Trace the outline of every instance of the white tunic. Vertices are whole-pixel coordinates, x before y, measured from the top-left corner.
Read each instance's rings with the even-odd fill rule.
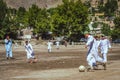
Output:
[[[94,52],[94,56],[96,60],[96,61],[101,62],[103,62],[103,60],[99,55],[98,49],[100,44],[100,40],[96,40],[95,43],[95,47],[96,51]]]
[[[27,53],[27,58],[29,59],[30,58],[34,58],[34,55],[32,45],[30,43],[27,45],[25,45],[25,50]]]
[[[96,41],[93,36],[89,35],[88,38],[86,45],[88,46],[88,47],[87,60],[88,64],[91,68],[92,69],[93,68],[93,64],[96,64],[96,59],[95,61],[94,53],[96,52],[95,45],[95,41]]]
[[[88,46],[88,54],[92,54],[96,51],[95,46],[96,42],[95,44],[96,41],[93,36],[89,35],[88,38],[86,45]]]
[[[52,47],[51,48],[52,42],[48,42],[47,45],[48,45],[48,49],[51,49]]]
[[[59,48],[59,41],[56,42],[56,47]]]
[[[100,45],[100,40],[96,40],[95,44],[95,48],[97,52],[96,54],[98,54],[98,49]]]
[[[5,45],[6,51],[11,51],[12,47],[12,40],[11,39],[9,40],[5,39]]]
[[[111,48],[111,45],[109,40],[107,39],[102,40],[100,41],[100,45],[101,53],[108,53],[108,48]]]

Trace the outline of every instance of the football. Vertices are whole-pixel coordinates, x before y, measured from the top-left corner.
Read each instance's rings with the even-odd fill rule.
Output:
[[[86,70],[85,66],[81,65],[79,67],[79,72],[85,72],[85,68]]]

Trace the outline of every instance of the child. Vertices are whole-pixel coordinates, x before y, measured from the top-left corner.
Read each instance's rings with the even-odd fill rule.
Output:
[[[27,58],[29,63],[33,63],[37,62],[37,60],[34,56],[34,52],[31,44],[27,41],[25,43],[25,49],[27,53]]]
[[[58,41],[56,41],[56,48],[59,49],[59,46],[60,42]]]
[[[49,40],[47,44],[48,46],[48,52],[51,52],[51,50],[52,46],[51,48],[52,42]]]

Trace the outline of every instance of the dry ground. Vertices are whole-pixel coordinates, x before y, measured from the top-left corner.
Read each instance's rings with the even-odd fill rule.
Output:
[[[47,47],[43,45],[35,45],[34,48],[37,59],[38,57],[38,62],[33,64],[26,63],[26,54],[23,47],[21,46],[20,46],[17,48],[13,48],[13,52],[15,59],[13,60],[6,60],[5,57],[5,51],[3,46],[0,46],[0,80],[120,80],[120,45],[114,45],[112,51],[110,51],[108,57],[107,70],[103,70],[103,68],[104,67],[100,66],[99,67],[100,70],[96,70],[93,72],[80,72],[78,71],[78,67],[81,65],[85,65],[86,67],[86,49],[84,49],[84,45],[68,46],[69,47],[60,46],[60,50],[56,50],[55,46],[53,46],[52,53],[47,53]]]

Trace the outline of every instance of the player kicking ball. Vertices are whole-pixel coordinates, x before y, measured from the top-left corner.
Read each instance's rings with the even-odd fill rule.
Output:
[[[31,44],[27,41],[25,41],[25,50],[27,53],[27,59],[28,61],[26,62],[31,63],[36,63],[37,61],[37,60],[34,56],[34,52]]]

